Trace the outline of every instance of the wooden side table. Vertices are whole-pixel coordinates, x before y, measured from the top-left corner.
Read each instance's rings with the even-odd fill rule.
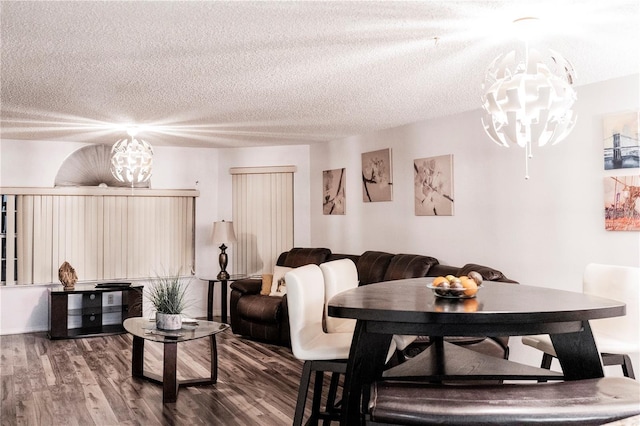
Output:
[[[216,282],[221,282],[221,321],[224,323],[228,323],[227,318],[227,303],[228,305],[227,287],[228,283],[238,280],[248,278],[248,275],[244,274],[237,274],[229,276],[229,279],[223,279],[204,277],[197,277],[201,280],[208,281],[207,315],[207,321],[213,321],[213,301],[214,287]]]

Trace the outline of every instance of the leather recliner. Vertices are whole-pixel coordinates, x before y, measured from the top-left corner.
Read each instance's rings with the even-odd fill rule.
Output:
[[[360,255],[342,254],[332,253],[328,248],[294,248],[279,255],[276,265],[294,268],[312,263],[318,264],[337,259],[350,258],[357,266],[359,285],[366,285],[378,282],[450,274],[458,276],[465,275],[472,270],[480,273],[485,280],[515,283],[499,271],[490,267],[470,263],[462,267],[441,265],[437,259],[429,256],[413,254],[395,254],[377,251],[366,251]],[[260,295],[262,284],[261,279],[245,279],[231,282],[230,312],[232,332],[263,341],[283,345],[290,345],[288,317],[288,303],[286,297]],[[508,355],[508,337],[473,337],[452,337],[447,340],[485,354],[507,359]],[[406,358],[411,357],[430,345],[429,337],[422,336],[402,352]]]
[[[230,315],[232,331],[236,334],[245,335],[263,341],[290,346],[290,335],[287,299],[286,295],[282,296],[269,296],[260,294],[262,283],[261,279],[248,278],[231,283],[230,308]],[[286,252],[281,253],[275,265],[294,268],[310,264],[318,265],[327,261],[332,252],[326,248],[294,248]]]

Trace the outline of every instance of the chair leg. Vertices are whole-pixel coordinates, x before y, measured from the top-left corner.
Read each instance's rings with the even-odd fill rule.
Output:
[[[635,380],[635,377],[630,357],[626,354],[619,354],[601,353],[602,360],[603,366],[617,365],[621,365],[624,376]],[[541,367],[541,368],[550,369],[552,361],[554,357],[544,352]],[[546,382],[547,380],[542,379],[537,382]]]
[[[626,354],[621,354],[601,353],[603,365],[607,366],[616,365],[621,365],[624,376],[630,378],[635,379],[634,373],[630,357]]]
[[[622,367],[624,376],[628,377],[635,380],[635,377],[630,357],[627,354],[623,355],[623,360]]]
[[[543,355],[541,366],[541,368],[548,369],[550,369],[552,364],[553,356],[549,354],[545,353]]]
[[[336,401],[338,386],[339,385],[340,373],[332,373],[330,385],[327,398],[326,411],[327,413],[332,414],[336,413]],[[330,418],[323,421],[323,426],[329,426],[331,422]]]
[[[320,413],[320,409],[322,392],[324,376],[324,371],[316,371],[314,384],[314,388],[312,402],[312,409],[311,416],[307,424],[310,425],[317,425]]]
[[[338,420],[340,412],[336,410],[335,403],[339,381],[339,375],[345,373],[346,369],[346,362],[340,361],[308,360],[304,362],[302,371],[293,424],[293,426],[302,426],[305,410],[305,405],[308,393],[312,371],[315,372],[314,388],[313,392],[311,414],[305,425],[317,425],[320,419]],[[324,371],[333,373],[331,380],[331,385],[327,402],[327,411],[321,411],[322,393],[324,381]]]
[[[304,415],[304,413],[310,380],[311,373],[311,369],[312,361],[305,361],[304,363],[300,381],[298,396],[294,417],[293,426],[301,426]]]
[[[551,355],[543,352],[543,356],[541,364],[541,368],[545,369],[550,370],[552,362],[554,357]],[[538,382],[541,383],[547,382],[547,379],[539,379]]]

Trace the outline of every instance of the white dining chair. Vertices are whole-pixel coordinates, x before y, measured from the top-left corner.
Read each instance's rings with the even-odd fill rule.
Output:
[[[594,320],[589,322],[604,365],[621,365],[625,377],[635,378],[634,372],[629,354],[640,352],[640,268],[591,263],[586,266],[583,279],[583,293],[620,301],[626,303],[626,316]],[[522,344],[543,351],[542,368],[550,369],[552,361],[556,354],[549,335],[522,336]]]
[[[332,317],[328,315],[328,302],[332,297],[341,292],[358,287],[359,283],[357,267],[353,261],[347,258],[326,262],[319,265],[324,276],[325,293],[325,329],[328,333],[341,332],[349,332],[353,333],[356,324],[356,320],[352,319]],[[391,359],[396,352],[396,350],[401,351],[416,339],[416,336],[406,336],[394,335],[389,350],[387,357],[387,362]]]
[[[355,263],[350,259],[345,258],[319,264],[323,275],[325,290],[324,317],[325,329],[327,333],[350,333],[353,335],[357,320],[353,319],[332,317],[328,315],[328,302],[334,295],[347,290],[358,287],[359,283],[357,269]],[[336,399],[340,376],[336,373],[332,374],[327,400],[331,404]],[[396,352],[396,344],[394,335],[387,356],[387,362],[391,359]],[[332,406],[328,405],[327,411],[331,410]]]
[[[331,397],[327,397],[327,408],[325,412],[320,412],[320,405],[325,371],[336,374],[344,374],[354,332],[342,332],[326,333],[323,327],[325,296],[324,279],[320,267],[314,264],[309,264],[289,271],[285,276],[287,292],[292,353],[298,359],[304,361],[294,417],[293,425],[301,425],[304,415],[304,411],[312,372],[315,372],[314,387],[310,423],[316,423],[318,419],[334,419],[338,413],[334,408],[334,402]]]
[[[332,317],[328,315],[328,301],[337,294],[350,289],[358,287],[359,280],[356,265],[351,259],[341,259],[319,264],[323,275],[325,290],[325,313],[325,328],[328,333],[343,332],[349,332],[353,333],[356,324],[356,320],[352,319]]]
[[[332,317],[328,315],[328,302],[332,297],[341,292],[358,287],[359,283],[357,268],[354,262],[350,259],[341,259],[319,264],[323,273],[325,288],[325,328],[328,333],[339,332],[353,332],[356,324],[356,320],[352,319]],[[409,336],[393,335],[392,349],[402,350],[415,340],[417,336]]]

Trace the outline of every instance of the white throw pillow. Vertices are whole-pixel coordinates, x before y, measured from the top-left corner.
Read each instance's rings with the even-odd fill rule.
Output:
[[[286,284],[284,279],[284,275],[289,271],[293,269],[289,267],[275,266],[274,268],[272,284],[271,289],[270,296],[282,296],[286,294]]]

